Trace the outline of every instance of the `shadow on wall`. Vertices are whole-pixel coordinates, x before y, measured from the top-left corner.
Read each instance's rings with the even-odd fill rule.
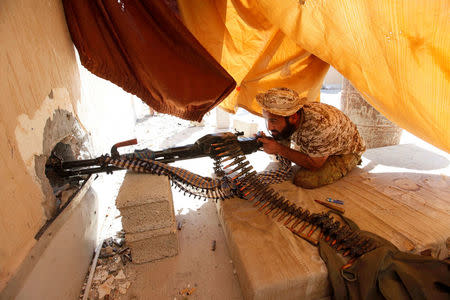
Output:
[[[417,170],[433,170],[446,168],[450,163],[450,161],[445,157],[412,144],[402,144],[400,145],[370,149],[363,154],[364,157],[381,165],[402,168]]]

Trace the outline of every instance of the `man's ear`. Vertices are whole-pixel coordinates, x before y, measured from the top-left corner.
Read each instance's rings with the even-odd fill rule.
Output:
[[[289,117],[289,123],[292,124],[296,124],[299,119],[299,115],[300,114],[296,113],[290,116]]]

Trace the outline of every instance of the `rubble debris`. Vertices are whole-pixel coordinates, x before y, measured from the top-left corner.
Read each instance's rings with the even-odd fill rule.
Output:
[[[119,285],[119,292],[122,294],[126,294],[127,289],[130,287],[131,283],[128,281],[125,282],[120,284]]]
[[[110,276],[107,280],[100,285],[99,285],[97,290],[98,292],[98,297],[99,299],[103,299],[106,295],[110,295],[112,289],[114,289],[114,277]]]
[[[95,281],[99,281],[103,282],[107,279],[108,275],[108,273],[107,271],[102,268],[104,267],[99,266],[97,268],[96,266],[96,271],[94,276],[93,279]]]
[[[112,247],[108,246],[103,248],[102,248],[100,253],[99,258],[105,258],[114,256],[114,252]]]
[[[128,248],[130,247],[125,247],[127,248],[124,248],[116,253],[121,254],[130,249]]]
[[[116,276],[115,277],[116,280],[126,279],[126,277],[123,271],[124,270],[120,270]]]
[[[115,238],[114,237],[113,242],[117,247],[122,247],[124,245],[125,241],[125,239],[123,238]]]
[[[129,247],[126,246],[123,232],[118,232],[116,236],[105,239],[102,245],[95,268],[94,274],[92,278],[92,284],[88,288],[86,281],[83,287],[80,298],[81,300],[83,298],[86,288],[89,289],[88,299],[109,299],[107,300],[118,299],[122,295],[126,294],[131,282],[127,280],[130,276],[125,269],[126,262],[131,260],[131,253]]]

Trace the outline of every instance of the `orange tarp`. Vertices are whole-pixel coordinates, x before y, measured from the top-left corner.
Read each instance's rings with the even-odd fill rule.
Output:
[[[236,1],[188,1],[179,1],[180,10],[185,23],[194,35],[215,59],[233,76],[237,83],[238,88],[221,103],[221,107],[231,112],[235,112],[237,106],[243,107],[253,113],[260,114],[261,110],[254,97],[257,92],[277,86],[288,86],[296,90],[302,97],[306,97],[311,101],[318,101],[323,80],[329,68],[329,65],[302,48],[275,26],[260,12],[247,3]]]
[[[331,1],[321,0],[246,0],[178,0],[184,23],[208,51],[236,80],[240,90],[233,93],[222,103],[223,108],[233,111],[238,105],[258,114],[260,110],[254,98],[256,93],[276,86],[286,86],[294,89],[312,100],[317,99],[323,78],[330,64],[352,82],[370,104],[392,121],[421,138],[446,151],[450,151],[449,119],[450,103],[450,62],[449,55],[450,43],[449,0],[424,1],[408,0],[386,1],[335,0]]]

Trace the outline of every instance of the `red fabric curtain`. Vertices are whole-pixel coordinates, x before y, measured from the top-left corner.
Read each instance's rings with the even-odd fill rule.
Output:
[[[178,17],[167,5],[165,1],[140,0],[63,0],[66,19],[71,36],[80,56],[81,63],[91,72],[118,85],[128,92],[136,95],[157,111],[177,116],[186,119],[199,121],[204,114],[224,99],[234,88],[236,84],[234,80],[199,43],[183,24]]]

